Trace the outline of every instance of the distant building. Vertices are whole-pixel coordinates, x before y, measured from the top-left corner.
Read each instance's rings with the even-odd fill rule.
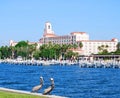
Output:
[[[46,22],[45,25],[44,33],[42,38],[38,41],[40,41],[40,43],[44,44],[48,44],[50,42],[53,44],[78,44],[79,46],[80,41],[83,45],[83,47],[81,49],[79,48],[72,50],[75,52],[77,52],[82,55],[86,55],[97,54],[99,51],[98,47],[103,45],[106,46],[107,46],[107,48],[108,52],[112,52],[116,51],[117,47],[116,46],[118,42],[118,39],[115,38],[111,40],[89,40],[89,35],[87,33],[83,32],[73,32],[69,34],[71,35],[57,36],[52,29],[52,26],[50,22]]]
[[[40,41],[41,43],[46,44],[50,42],[54,44],[73,44],[77,42],[78,41],[85,40],[89,40],[89,35],[84,32],[73,32],[69,35],[59,36],[55,35],[54,31],[52,31],[52,27],[50,23],[48,22],[46,22],[44,31],[43,38],[40,39]]]
[[[117,39],[113,39],[111,40],[93,40],[83,41],[85,40],[81,41],[83,44],[82,51],[83,49],[83,55],[97,54],[98,54],[99,50],[98,47],[103,45],[108,47],[106,48],[108,52],[112,52],[116,51],[117,47],[116,48],[118,41]]]
[[[45,24],[44,33],[42,38],[40,38],[39,42],[29,42],[29,44],[33,44],[37,43],[37,48],[38,48],[42,45],[44,44],[48,44],[50,42],[53,44],[61,44],[59,45],[66,44],[75,44],[79,45],[80,41],[83,45],[83,47],[81,48],[73,49],[74,52],[78,52],[81,55],[86,55],[97,54],[99,51],[98,47],[103,46],[101,45],[107,46],[107,48],[108,52],[112,52],[116,51],[117,47],[116,46],[118,43],[118,39],[114,38],[111,40],[91,40],[89,39],[89,35],[85,32],[71,32],[70,35],[59,36],[55,34],[53,30],[52,31],[52,26],[50,22],[46,22]],[[15,43],[12,39],[10,42],[10,46],[14,46],[18,43],[16,41]]]

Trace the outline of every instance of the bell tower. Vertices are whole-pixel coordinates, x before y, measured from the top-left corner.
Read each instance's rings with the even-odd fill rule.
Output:
[[[50,22],[46,22],[45,24],[44,35],[42,36],[46,37],[48,35],[54,35],[54,31],[52,30],[52,26]]]

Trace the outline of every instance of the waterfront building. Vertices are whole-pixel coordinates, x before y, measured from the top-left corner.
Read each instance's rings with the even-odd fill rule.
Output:
[[[71,32],[70,35],[59,36],[55,34],[53,30],[52,31],[52,26],[50,22],[46,22],[45,25],[44,33],[42,38],[38,41],[40,41],[40,43],[44,44],[48,44],[50,42],[53,44],[77,44],[79,47],[79,43],[82,43],[83,45],[83,47],[81,48],[73,49],[74,52],[78,52],[81,55],[86,55],[97,54],[99,51],[98,47],[103,46],[107,49],[108,52],[112,52],[116,51],[117,47],[116,46],[118,42],[118,39],[114,38],[110,40],[91,40],[89,39],[89,35],[85,32]]]
[[[29,44],[33,44],[37,43],[37,47],[38,49],[41,45],[46,44],[48,44],[50,42],[53,44],[61,44],[59,45],[66,44],[77,44],[79,46],[79,45],[81,42],[83,47],[79,48],[81,47],[79,47],[76,49],[72,49],[72,51],[80,53],[78,54],[80,55],[84,55],[88,56],[92,54],[96,54],[99,53],[100,50],[97,48],[102,47],[103,47],[107,49],[108,52],[112,52],[116,51],[117,47],[116,47],[118,43],[118,39],[114,38],[110,40],[91,40],[89,39],[89,35],[85,32],[72,32],[68,35],[59,36],[55,34],[55,33],[52,28],[52,26],[50,22],[46,22],[45,25],[43,36],[44,37],[40,38],[39,42],[29,42]],[[12,46],[14,46],[18,43],[16,41],[15,43],[12,39],[10,42],[11,47]]]
[[[50,42],[53,44],[73,44],[77,42],[78,41],[85,40],[89,40],[89,35],[84,32],[73,32],[69,35],[60,36],[56,35],[52,29],[52,26],[50,22],[46,22],[45,25],[44,33],[43,36],[39,41],[44,44],[48,44]]]
[[[116,48],[118,41],[116,38],[111,39],[113,40],[89,40],[87,41],[83,40],[81,41],[83,45],[82,49],[83,51],[83,55],[89,55],[94,54],[98,54],[99,51],[100,53],[99,47],[104,47],[102,48],[107,49],[108,52],[112,52],[116,51],[117,47]]]

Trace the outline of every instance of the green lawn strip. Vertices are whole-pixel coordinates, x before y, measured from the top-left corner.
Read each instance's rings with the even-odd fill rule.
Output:
[[[46,98],[46,97],[34,95],[23,94],[15,93],[12,92],[0,91],[0,98]]]

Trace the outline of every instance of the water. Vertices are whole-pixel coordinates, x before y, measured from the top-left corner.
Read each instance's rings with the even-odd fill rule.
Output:
[[[42,89],[38,92],[42,93],[46,87],[47,88],[50,84],[50,78],[53,77],[55,82],[55,87],[51,94],[56,95],[64,96],[72,98],[120,98],[120,69],[106,68],[81,68],[78,66],[61,66],[57,65],[53,66],[32,66],[20,65],[16,65],[0,64],[0,87],[4,87],[9,88],[20,90],[31,91],[32,87],[38,84],[39,84],[39,77],[42,76],[43,76],[44,80],[44,85]]]

